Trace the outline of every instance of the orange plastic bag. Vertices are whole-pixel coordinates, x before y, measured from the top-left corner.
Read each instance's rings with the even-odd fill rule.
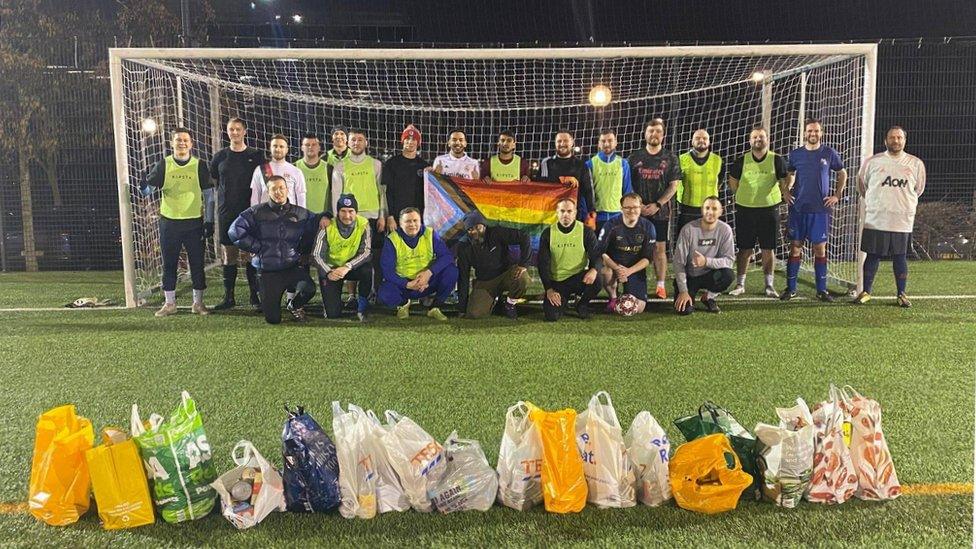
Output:
[[[105,427],[102,432],[103,444],[87,451],[86,456],[93,491],[103,527],[107,530],[130,528],[154,523],[155,519],[152,501],[150,497],[146,474],[137,446],[124,430],[116,427]]]
[[[29,511],[36,518],[50,525],[60,526],[74,523],[88,510],[90,503],[90,477],[84,453],[93,446],[94,435],[91,423],[88,419],[78,416],[73,405],[64,405],[45,412],[38,418],[29,486]]]
[[[669,476],[674,498],[680,507],[693,511],[709,514],[721,513],[735,508],[742,492],[752,484],[753,480],[752,476],[742,470],[741,464],[725,434],[717,433],[680,445],[670,461]]]
[[[576,443],[575,425],[577,413],[572,408],[554,412],[547,412],[527,402],[529,410],[529,418],[537,427],[542,442],[543,452],[541,478],[544,506],[547,511],[555,513],[567,513],[580,512],[586,504],[587,488],[581,455]]]

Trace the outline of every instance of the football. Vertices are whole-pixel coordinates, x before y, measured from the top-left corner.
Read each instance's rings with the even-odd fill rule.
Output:
[[[638,306],[638,299],[631,294],[624,294],[618,298],[615,309],[615,312],[620,315],[628,317],[633,315],[636,313]]]

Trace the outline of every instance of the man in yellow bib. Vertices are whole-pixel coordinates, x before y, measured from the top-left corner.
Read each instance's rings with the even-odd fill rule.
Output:
[[[319,280],[323,298],[324,317],[332,319],[341,317],[342,309],[341,294],[344,281],[358,282],[358,289],[356,303],[357,317],[360,322],[366,322],[367,300],[372,288],[373,273],[370,261],[372,232],[366,219],[357,213],[358,205],[355,197],[351,195],[341,195],[336,206],[336,220],[325,229],[318,232],[313,255],[319,271]]]
[[[293,164],[304,174],[306,191],[305,206],[311,213],[320,214],[328,209],[329,189],[329,181],[327,163],[321,159],[321,141],[315,133],[308,133],[302,138],[301,147],[304,156]]]
[[[399,214],[399,228],[389,234],[387,244],[383,246],[380,263],[383,279],[377,292],[378,301],[386,307],[397,307],[397,318],[404,319],[409,317],[410,300],[433,296],[434,300],[426,316],[442,321],[448,320],[439,308],[455,288],[458,278],[458,270],[454,263],[454,256],[441,238],[431,229],[423,225],[419,209],[408,206]]]
[[[679,156],[682,178],[676,195],[680,209],[677,230],[680,233],[682,227],[689,222],[702,217],[702,205],[706,197],[718,196],[718,188],[723,168],[723,162],[720,156],[710,151],[710,134],[704,129],[698,129],[693,134],[691,142],[692,148]]]
[[[149,196],[157,190],[161,192],[159,211],[159,240],[162,256],[162,286],[165,303],[156,313],[157,318],[177,313],[175,298],[178,266],[181,249],[186,248],[193,289],[193,303],[191,311],[196,314],[206,315],[210,312],[203,303],[203,293],[206,286],[206,276],[204,270],[204,209],[207,222],[213,223],[212,181],[206,163],[191,155],[192,139],[189,129],[177,127],[172,133],[172,154],[159,161],[141,184],[141,191],[144,196]]]
[[[528,161],[515,153],[517,141],[514,132],[509,130],[504,130],[499,133],[497,144],[497,150],[498,154],[482,161],[480,165],[480,174],[485,181],[520,181],[525,184],[529,182],[530,165]]]
[[[562,317],[571,296],[577,294],[576,311],[580,319],[590,319],[589,303],[601,289],[596,280],[602,264],[602,256],[596,234],[577,219],[576,203],[571,199],[563,199],[556,204],[557,222],[544,229],[540,237],[538,256],[538,269],[541,281],[546,291],[543,300],[545,321],[557,321]]]

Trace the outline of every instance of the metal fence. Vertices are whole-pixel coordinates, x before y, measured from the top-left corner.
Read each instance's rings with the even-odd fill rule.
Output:
[[[104,73],[105,47],[73,43],[53,50],[49,68],[56,83],[56,100],[49,106],[60,124],[58,152],[30,163],[29,203],[24,200],[27,187],[23,185],[15,157],[0,157],[0,269],[25,270],[25,226],[24,204],[30,204],[35,248],[42,254],[37,259],[40,270],[100,270],[121,268],[121,252],[108,80]],[[876,150],[882,150],[884,130],[893,123],[907,128],[909,136],[908,150],[926,161],[929,182],[919,207],[914,238],[915,255],[923,259],[976,258],[976,134],[976,39],[885,40],[879,43]],[[213,45],[232,45],[233,38],[213,38]],[[294,46],[323,46],[303,39]],[[390,47],[404,47],[401,42]]]

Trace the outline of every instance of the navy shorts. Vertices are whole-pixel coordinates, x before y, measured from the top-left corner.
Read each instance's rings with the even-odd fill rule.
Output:
[[[830,231],[830,226],[831,218],[830,214],[824,213],[803,213],[790,211],[788,221],[788,236],[791,241],[808,241],[812,244],[817,244],[827,242]]]
[[[641,271],[631,274],[623,285],[625,294],[630,294],[642,301],[647,301],[647,270],[645,269]]]

